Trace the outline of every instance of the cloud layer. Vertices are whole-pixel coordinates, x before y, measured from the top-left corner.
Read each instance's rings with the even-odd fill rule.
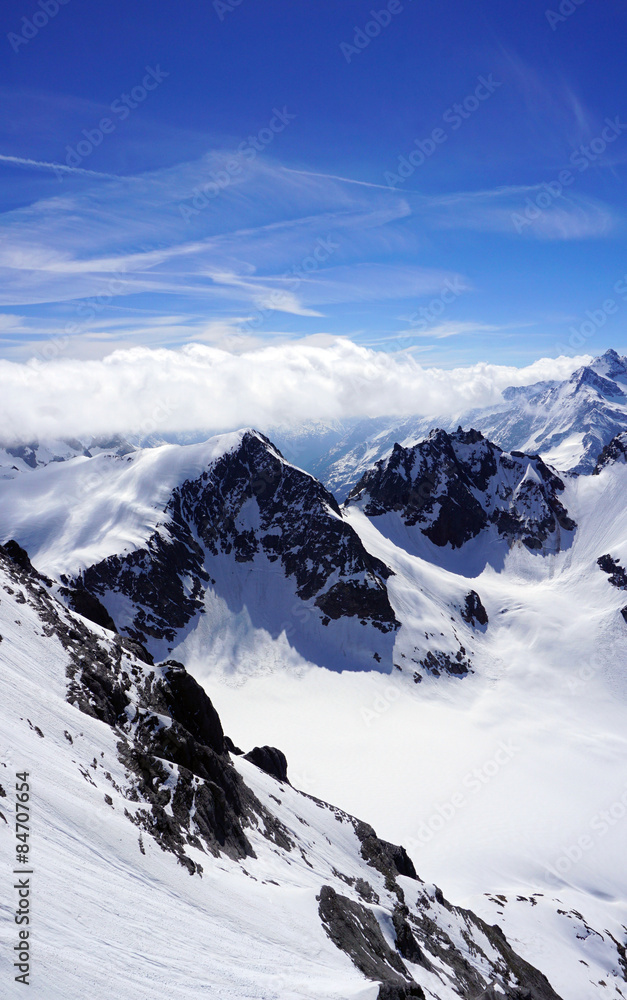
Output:
[[[45,362],[37,360],[22,364],[0,360],[0,425],[3,442],[116,433],[142,437],[183,432],[220,431],[249,425],[262,429],[303,422],[345,420],[356,417],[418,414],[432,416],[454,415],[472,407],[497,403],[505,386],[530,384],[547,378],[565,378],[590,357],[542,359],[524,368],[483,364],[449,370],[421,367],[413,357],[370,350],[344,339],[282,344],[235,355],[212,347],[191,344],[179,350],[137,348],[116,352],[101,360],[58,358]]]

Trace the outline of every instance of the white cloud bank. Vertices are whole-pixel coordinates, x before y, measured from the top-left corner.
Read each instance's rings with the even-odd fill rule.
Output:
[[[34,360],[24,364],[0,360],[0,437],[5,443],[45,438],[117,433],[142,436],[209,429],[219,431],[245,426],[263,428],[309,421],[345,420],[354,417],[415,414],[441,416],[498,402],[505,386],[530,384],[543,379],[567,377],[590,357],[543,358],[523,368],[482,363],[451,370],[422,367],[413,357],[370,350],[340,339],[325,345],[294,343],[271,346],[235,355],[212,347],[191,344],[179,350],[137,348],[116,352],[101,360],[58,358],[45,362]]]

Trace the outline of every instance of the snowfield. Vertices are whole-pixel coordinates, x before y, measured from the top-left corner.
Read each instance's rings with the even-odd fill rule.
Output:
[[[480,594],[489,616],[487,630],[475,636],[476,673],[464,679],[427,677],[417,686],[396,670],[392,676],[337,674],[310,669],[297,679],[287,673],[228,682],[195,660],[190,667],[201,680],[222,685],[218,697],[225,724],[235,740],[244,732],[255,741],[270,726],[273,741],[284,749],[291,763],[294,782],[368,819],[384,837],[396,837],[406,846],[420,872],[490,921],[499,921],[527,959],[543,969],[560,995],[577,1000],[595,996],[622,995],[618,968],[598,967],[598,977],[584,975],[603,942],[557,909],[580,911],[592,927],[624,940],[627,922],[627,729],[627,630],[620,611],[627,601],[596,564],[605,551],[627,561],[627,466],[614,466],[597,476],[570,480],[563,501],[579,525],[571,548],[555,555],[539,555],[514,547],[499,572],[488,565],[477,576],[463,577],[463,554],[439,550],[425,539],[429,559],[411,555],[378,532],[375,523],[356,510],[348,515],[367,547],[395,570],[390,586],[391,603],[404,624],[396,640],[395,660],[402,665],[411,652],[411,626],[435,631],[439,620],[424,613],[472,586]],[[418,604],[416,621],[408,625],[407,611]],[[415,591],[427,594],[431,602],[417,603]],[[517,900],[538,893],[536,905]]]
[[[339,522],[362,552],[391,571],[384,584],[396,625],[385,634],[346,612],[321,626],[314,600],[296,598],[295,583],[266,549],[248,559],[204,549],[202,566],[209,579],[197,614],[169,640],[155,645],[159,660],[174,655],[209,693],[233,742],[245,748],[270,744],[286,752],[292,789],[238,756],[233,764],[247,785],[298,842],[299,852],[283,852],[256,828],[249,833],[258,859],[213,858],[190,846],[190,858],[202,859],[203,875],[193,875],[128,820],[135,811],[115,730],[66,703],[65,648],[7,577],[0,592],[0,786],[0,835],[4,859],[12,852],[12,774],[32,770],[36,998],[134,998],[206,996],[220,1000],[377,1000],[378,989],[332,941],[319,921],[317,897],[323,883],[357,901],[342,875],[374,881],[352,826],[337,811],[306,796],[317,796],[372,824],[383,839],[405,846],[426,886],[398,875],[410,907],[429,897],[434,915],[488,983],[498,956],[486,938],[480,955],[463,935],[464,918],[441,905],[433,885],[492,925],[498,924],[521,957],[545,974],[561,1000],[627,997],[627,728],[627,626],[620,570],[627,565],[627,465],[617,459],[595,475],[567,476],[560,501],[577,528],[557,531],[540,551],[505,541],[492,524],[460,546],[437,545],[393,508],[367,517],[364,504],[322,509],[310,531]],[[150,539],[156,531],[169,535],[176,518],[165,512],[172,493],[242,447],[244,431],[192,445],[73,457],[16,474],[0,483],[0,542],[15,537],[58,595],[60,585],[101,560],[138,551],[150,573]],[[475,993],[457,992],[439,957],[431,971],[410,962],[407,967],[427,997],[442,1000]],[[379,873],[372,913],[387,944],[395,948],[390,888]],[[533,504],[541,482],[533,463],[524,462],[520,482],[499,479],[490,503],[507,489]],[[127,592],[110,590],[102,598],[118,626],[131,627],[137,609]],[[9,880],[3,898],[2,982],[9,982],[13,903]],[[258,506],[247,499],[233,522],[243,538],[255,538],[260,530]],[[425,648],[450,659],[461,648],[468,670],[424,669]],[[327,589],[357,578],[373,587],[372,572],[341,564],[328,575]],[[478,595],[488,623],[463,617],[468,593]],[[105,648],[113,633],[90,624]],[[382,652],[372,670],[362,666],[374,648]],[[618,581],[598,564],[609,555]],[[187,597],[196,593],[193,577],[183,577]],[[345,669],[358,649],[361,669]],[[289,547],[292,522],[280,543]],[[498,983],[486,997],[503,995]],[[64,621],[79,620],[63,607]]]
[[[0,969],[4,997],[22,996],[10,958],[16,939],[16,879],[30,879],[29,925],[31,960],[28,974],[33,996],[45,1000],[134,998],[207,996],[221,1000],[375,1000],[379,997],[378,972],[365,977],[359,967],[363,954],[352,960],[333,937],[349,929],[349,940],[375,943],[371,957],[391,982],[403,984],[410,975],[416,991],[387,994],[455,1000],[464,981],[475,995],[505,996],[504,982],[515,989],[516,977],[533,984],[533,998],[557,997],[543,976],[521,963],[493,928],[447,902],[437,888],[414,877],[400,852],[398,864],[408,873],[392,875],[389,858],[399,849],[376,840],[374,833],[345,813],[270,776],[242,757],[223,758],[223,768],[235,767],[262,812],[245,827],[254,854],[238,859],[222,853],[215,857],[194,837],[184,845],[188,868],[152,836],[143,819],[141,784],[133,786],[123,747],[139,717],[135,707],[122,728],[111,726],[67,703],[66,671],[70,649],[86,663],[91,649],[100,649],[104,658],[116,648],[111,633],[80,620],[51,599],[45,583],[17,571],[0,555],[2,625],[0,844],[5,860],[14,857],[14,774],[27,771],[31,794],[29,867],[15,877],[5,871]],[[183,770],[167,758],[157,761],[152,781],[174,822],[175,791]],[[156,673],[126,653],[122,655],[139,691]],[[595,972],[611,960],[607,945],[590,956]],[[173,719],[159,715],[159,727],[166,730]],[[410,942],[398,946],[401,927]]]

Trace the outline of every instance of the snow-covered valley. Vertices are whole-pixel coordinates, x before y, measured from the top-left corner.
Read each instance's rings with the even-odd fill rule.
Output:
[[[119,441],[51,460],[55,448],[40,448],[41,464],[8,453],[0,488],[0,544],[13,539],[28,552],[34,571],[13,544],[0,552],[1,753],[0,833],[10,856],[14,770],[33,771],[34,991],[37,997],[153,997],[166,986],[172,997],[322,1000],[424,997],[585,999],[627,996],[627,876],[624,860],[627,831],[627,624],[627,471],[624,434],[606,448],[594,474],[568,475],[532,454],[504,451],[475,432],[438,432],[397,448],[362,475],[343,506],[312,475],[285,461],[273,443],[254,431],[240,431],[201,443],[129,450]],[[290,785],[264,772],[235,749],[269,746],[286,753]],[[180,691],[196,691],[175,658],[208,694],[232,743],[225,747],[206,704],[203,727]],[[498,925],[519,957],[547,977],[551,987],[496,946],[492,925]],[[366,848],[355,816],[372,825],[388,847]],[[388,854],[389,844],[403,844],[422,882],[413,880],[404,854]],[[3,902],[3,934],[11,945],[13,906]],[[135,753],[153,762],[137,770]],[[468,918],[441,899],[476,913]]]

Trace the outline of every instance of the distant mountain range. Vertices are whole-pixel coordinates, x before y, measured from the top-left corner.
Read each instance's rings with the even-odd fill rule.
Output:
[[[286,456],[315,474],[342,501],[364,473],[377,461],[388,457],[396,443],[405,447],[412,446],[437,426],[451,433],[460,425],[465,429],[475,428],[506,451],[516,450],[542,455],[545,461],[562,471],[588,473],[593,470],[599,454],[615,435],[627,430],[627,358],[621,357],[612,349],[588,365],[579,368],[565,381],[546,381],[527,386],[506,388],[503,393],[503,401],[496,406],[429,418],[380,418],[353,422],[349,425],[314,426],[287,433],[279,429],[270,435]]]
[[[121,438],[5,444],[0,459],[0,832],[8,838],[13,765],[37,764],[38,923],[54,1000],[79,995],[93,959],[113,972],[116,995],[153,996],[154,975],[169,977],[179,948],[184,955],[178,996],[210,994],[225,1000],[456,1000],[608,1000],[627,996],[627,883],[624,866],[627,765],[624,730],[627,685],[627,360],[609,352],[565,381],[505,391],[503,403],[447,427],[409,421],[297,428],[282,447],[256,429],[242,429],[197,442],[138,447]],[[79,936],[64,945],[58,928],[73,927],[60,886],[76,878],[76,912],[96,930],[89,950]],[[311,797],[336,779],[349,812]],[[433,872],[460,891],[458,908],[435,886]],[[386,841],[352,813],[384,825]],[[108,1000],[110,978],[89,995]],[[228,736],[212,701],[226,705]],[[297,445],[310,470],[288,459]]]
[[[429,417],[381,418],[348,421],[318,422],[294,426],[261,428],[279,449],[288,461],[313,474],[342,502],[363,474],[377,461],[388,456],[396,443],[410,448],[436,427],[452,433],[459,425],[465,429],[475,428],[506,451],[518,450],[542,456],[546,462],[564,472],[591,473],[601,450],[617,435],[627,430],[627,358],[610,349],[591,363],[578,369],[565,381],[545,381],[526,386],[505,388],[502,402],[494,406]],[[200,443],[216,433],[209,429],[196,433],[172,434],[133,444],[120,437],[87,439],[0,445],[0,476],[81,455],[96,455],[106,450],[124,454],[138,447]]]

